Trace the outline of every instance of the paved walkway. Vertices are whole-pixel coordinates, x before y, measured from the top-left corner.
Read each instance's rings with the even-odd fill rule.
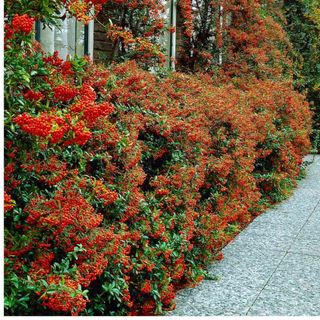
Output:
[[[320,316],[320,156],[315,156],[313,163],[307,167],[307,177],[300,182],[292,197],[258,217],[229,244],[223,250],[225,258],[221,262],[209,267],[210,274],[218,277],[217,280],[204,280],[199,286],[182,290],[177,295],[177,309],[166,314],[172,316],[212,316],[216,315],[295,316],[301,315],[314,316]],[[311,161],[314,156],[308,156],[306,160]]]

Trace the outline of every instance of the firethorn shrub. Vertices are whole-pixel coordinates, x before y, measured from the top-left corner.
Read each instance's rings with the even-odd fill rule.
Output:
[[[60,59],[57,53],[51,55],[43,53],[31,39],[31,18],[14,16],[7,29],[5,47],[5,231],[5,314],[10,315],[143,315],[157,314],[174,307],[175,291],[185,286],[193,286],[206,276],[205,267],[214,260],[222,258],[221,248],[270,203],[277,202],[287,195],[295,184],[302,158],[308,151],[311,116],[303,96],[293,90],[289,82],[255,79],[241,85],[234,82],[218,85],[206,74],[171,73],[166,77],[159,77],[141,69],[134,61],[108,67],[94,64],[86,58]]]

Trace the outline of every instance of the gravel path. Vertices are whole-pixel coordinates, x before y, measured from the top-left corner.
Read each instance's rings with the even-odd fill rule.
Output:
[[[226,315],[275,316],[320,316],[320,156],[306,156],[307,161],[314,161],[307,167],[307,177],[300,182],[298,187],[290,198],[259,216],[228,245],[223,250],[225,259],[209,267],[210,274],[217,276],[217,280],[204,280],[199,286],[182,290],[178,293],[176,310],[167,313],[168,316],[203,316]]]

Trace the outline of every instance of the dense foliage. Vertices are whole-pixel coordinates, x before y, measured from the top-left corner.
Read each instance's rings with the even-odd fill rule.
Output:
[[[285,10],[287,21],[286,29],[288,30],[288,34],[293,45],[293,52],[292,52],[295,63],[295,84],[299,90],[308,89],[309,91],[309,99],[315,101],[320,98],[320,45],[319,41],[320,35],[320,9],[318,1],[312,0],[297,0],[293,1],[285,1]]]
[[[284,8],[287,21],[285,28],[291,41],[293,46],[292,57],[294,64],[294,86],[300,91],[306,91],[309,102],[310,100],[313,104],[312,108],[315,112],[314,117],[314,131],[312,136],[314,141],[315,146],[320,152],[320,64],[320,5],[318,0],[292,0],[284,2]]]
[[[280,200],[288,194],[298,175],[303,155],[309,150],[310,114],[303,95],[294,91],[290,81],[266,76],[235,77],[234,62],[228,75],[224,69],[224,84],[218,84],[212,73],[183,74],[175,73],[160,77],[143,70],[133,61],[106,67],[92,63],[89,59],[76,57],[63,61],[57,54],[49,55],[41,51],[38,44],[32,41],[32,26],[38,12],[33,13],[31,0],[28,13],[25,7],[16,7],[24,1],[7,2],[5,46],[5,309],[6,315],[116,315],[157,314],[174,307],[175,292],[182,287],[194,285],[205,277],[205,267],[210,261],[222,258],[221,249],[244,226],[269,204]]]

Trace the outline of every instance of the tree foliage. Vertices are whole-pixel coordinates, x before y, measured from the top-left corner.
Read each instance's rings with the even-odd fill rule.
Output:
[[[313,110],[315,111],[314,120],[314,130],[313,137],[316,141],[320,139],[320,59],[320,8],[319,1],[315,0],[295,0],[291,1],[285,1],[284,4],[285,15],[287,20],[285,27],[293,47],[292,58],[294,65],[294,86],[300,91],[305,91],[307,94],[308,100],[313,103]]]

